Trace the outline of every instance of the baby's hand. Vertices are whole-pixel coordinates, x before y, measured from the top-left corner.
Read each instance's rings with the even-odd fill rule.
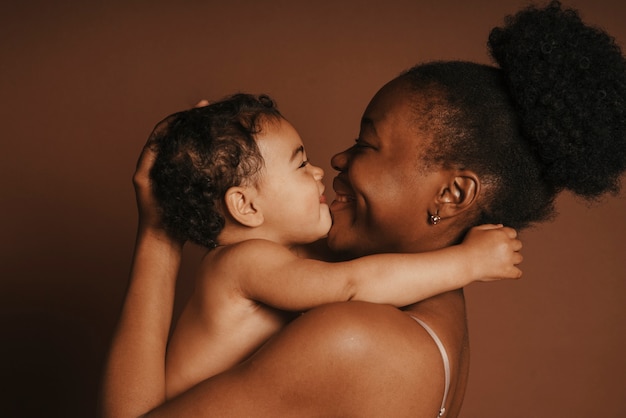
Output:
[[[522,262],[523,258],[520,252],[523,243],[517,237],[517,233],[514,229],[500,225],[481,225],[470,230],[461,245],[467,251],[470,270],[473,274],[472,279],[479,281],[490,281],[504,279],[519,279],[523,272],[516,266]]]

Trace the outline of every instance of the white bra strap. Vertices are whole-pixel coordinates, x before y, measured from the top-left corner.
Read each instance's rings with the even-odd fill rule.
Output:
[[[443,362],[444,367],[445,379],[445,383],[444,394],[442,404],[439,413],[437,417],[442,417],[445,412],[445,407],[450,386],[450,366],[449,359],[447,353],[443,344],[435,332],[423,321],[413,316],[410,317],[420,324],[429,334],[432,338],[436,344],[441,354]]]

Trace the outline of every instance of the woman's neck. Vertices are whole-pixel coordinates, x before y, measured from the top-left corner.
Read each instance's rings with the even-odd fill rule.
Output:
[[[446,317],[452,320],[457,320],[466,316],[465,307],[465,301],[463,289],[456,290],[437,295],[422,301],[402,308],[402,310],[416,315],[427,317],[433,316]]]

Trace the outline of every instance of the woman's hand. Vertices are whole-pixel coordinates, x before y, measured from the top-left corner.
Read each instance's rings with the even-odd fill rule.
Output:
[[[157,203],[152,190],[150,178],[150,173],[158,152],[154,143],[153,138],[157,135],[161,134],[166,128],[170,118],[167,118],[157,124],[150,135],[139,157],[133,179],[139,218],[138,221],[140,231],[146,231],[159,232],[164,237],[168,237],[172,242],[176,242],[175,238],[165,232],[159,212]],[[208,105],[209,101],[202,99],[194,107],[203,107]],[[177,242],[181,245],[185,242]]]
[[[136,170],[133,177],[133,183],[135,191],[139,220],[139,228],[161,229],[162,225],[156,201],[153,194],[149,174],[156,157],[156,152],[150,140],[149,140],[144,147],[138,160]]]

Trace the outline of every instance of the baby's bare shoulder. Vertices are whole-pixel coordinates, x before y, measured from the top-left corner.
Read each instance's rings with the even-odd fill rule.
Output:
[[[297,258],[296,254],[286,247],[272,241],[261,239],[252,239],[229,245],[219,246],[207,253],[202,259],[200,269],[200,279],[204,281],[209,280],[223,282],[235,282],[252,275],[257,276]]]

